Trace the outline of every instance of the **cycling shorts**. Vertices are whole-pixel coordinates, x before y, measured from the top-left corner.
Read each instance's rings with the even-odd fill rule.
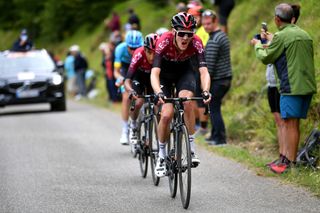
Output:
[[[140,71],[139,70],[133,78],[132,81],[132,87],[139,95],[146,94],[152,94],[154,93],[151,85],[150,78],[150,73],[144,73]]]
[[[193,94],[195,94],[196,88],[196,81],[194,71],[190,60],[187,60],[183,62],[171,62],[163,59],[161,63],[160,82],[161,88],[164,93],[166,97],[172,97],[172,93],[176,88],[176,94],[177,94],[182,90],[187,90],[193,92]]]
[[[278,91],[277,87],[268,87],[268,100],[271,112],[273,113],[276,112],[280,113],[280,95]]]

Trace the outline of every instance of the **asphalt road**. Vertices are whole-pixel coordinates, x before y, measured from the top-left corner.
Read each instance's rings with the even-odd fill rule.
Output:
[[[133,159],[129,152],[129,147],[120,145],[118,141],[121,129],[121,123],[119,115],[106,110],[87,105],[69,101],[68,106],[68,111],[64,113],[54,112],[49,112],[49,105],[35,105],[0,109],[0,212],[34,213],[41,212],[122,212],[255,212],[320,212],[320,199],[314,197],[304,189],[284,184],[272,178],[259,177],[241,165],[198,148],[198,154],[201,160],[201,165],[193,171],[191,203],[187,211],[182,208],[179,195],[174,199],[170,199],[167,178],[162,179],[158,187],[153,186],[150,172],[145,180],[141,178],[137,159]]]

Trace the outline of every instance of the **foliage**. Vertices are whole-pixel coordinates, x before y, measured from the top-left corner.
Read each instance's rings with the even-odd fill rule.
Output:
[[[29,34],[34,38],[40,37],[49,41],[59,41],[71,35],[83,25],[90,23],[90,27],[94,27],[107,16],[115,3],[118,3],[125,0],[110,0],[106,1],[102,0],[66,0],[62,1],[46,0],[39,1],[37,0],[14,0],[12,1],[0,1],[0,29],[5,30],[9,30],[25,28],[29,29]]]

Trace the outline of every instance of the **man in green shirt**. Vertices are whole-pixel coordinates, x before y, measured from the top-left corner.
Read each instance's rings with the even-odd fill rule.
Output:
[[[271,170],[280,174],[284,172],[295,162],[299,141],[300,134],[299,127],[299,119],[307,117],[307,114],[313,94],[317,92],[315,77],[313,42],[310,36],[303,30],[291,23],[293,15],[292,7],[288,4],[279,4],[275,9],[275,24],[279,30],[272,39],[270,35],[266,36],[271,42],[268,47],[264,47],[258,39],[252,39],[251,42],[255,47],[256,56],[265,64],[271,63],[275,65],[280,83],[280,110],[281,116],[284,120],[284,124],[281,128],[282,141],[284,141],[285,151],[286,149],[285,158],[282,163],[271,166]]]

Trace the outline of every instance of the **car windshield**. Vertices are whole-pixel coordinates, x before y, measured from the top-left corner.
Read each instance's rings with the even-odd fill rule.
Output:
[[[12,74],[22,72],[26,72],[28,71],[36,73],[46,73],[51,72],[54,70],[55,66],[52,60],[49,55],[45,54],[29,53],[9,53],[8,55],[4,56],[0,56],[0,75],[7,74]]]

